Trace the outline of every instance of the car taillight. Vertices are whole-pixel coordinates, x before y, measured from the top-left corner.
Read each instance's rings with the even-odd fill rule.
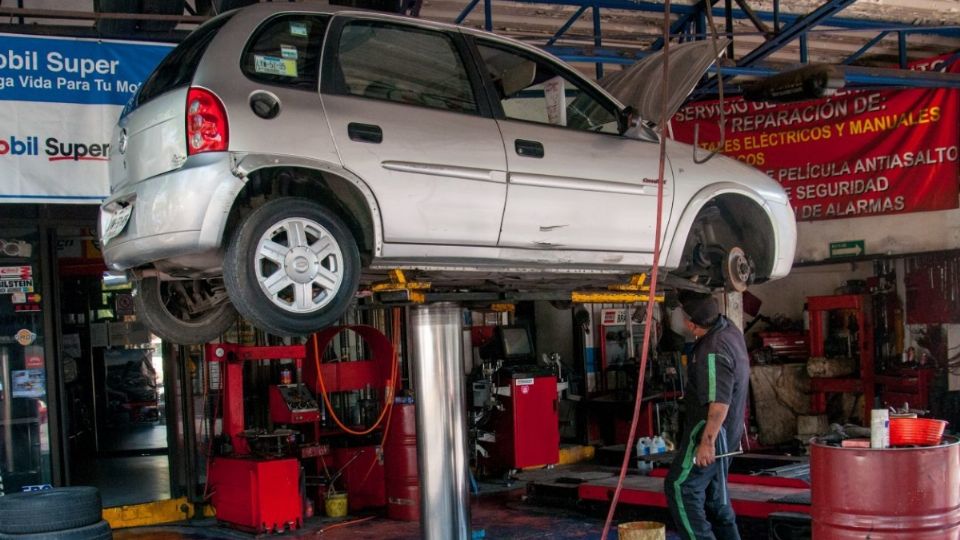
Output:
[[[227,117],[222,103],[218,97],[208,90],[200,88],[190,88],[187,95],[186,116],[186,125],[188,156],[204,152],[217,151],[225,151],[228,146],[229,133]]]

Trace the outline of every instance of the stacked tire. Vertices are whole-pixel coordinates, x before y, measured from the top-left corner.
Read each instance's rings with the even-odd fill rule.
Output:
[[[33,492],[17,493],[0,497],[0,540],[112,540],[112,532],[108,523],[102,519],[102,505],[99,492],[95,487],[80,486],[56,488]]]

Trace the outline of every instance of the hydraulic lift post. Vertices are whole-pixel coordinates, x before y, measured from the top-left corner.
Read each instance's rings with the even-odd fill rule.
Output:
[[[443,302],[412,307],[409,313],[409,332],[412,353],[411,372],[416,393],[417,444],[421,489],[421,521],[422,539],[431,540],[468,539],[471,534],[467,443],[466,434],[462,339],[462,314],[458,303]]]

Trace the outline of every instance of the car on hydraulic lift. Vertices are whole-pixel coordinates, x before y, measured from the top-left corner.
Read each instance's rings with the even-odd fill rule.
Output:
[[[623,280],[652,266],[658,201],[659,134],[654,123],[673,114],[717,56],[706,41],[672,48],[668,107],[661,107],[660,57],[649,57],[607,91],[555,57],[524,43],[481,31],[388,14],[305,3],[263,3],[217,16],[194,31],[160,63],[125,107],[116,126],[109,160],[111,193],[100,209],[100,236],[106,263],[134,278],[138,315],[159,337],[181,344],[215,340],[240,314],[273,335],[305,335],[336,322],[350,305],[360,286],[391,269],[412,269],[441,289],[556,290]],[[762,173],[723,155],[699,164],[691,146],[667,140],[663,193],[662,265],[672,286],[745,288],[748,284],[783,277],[791,268],[796,242],[795,218],[783,188]]]

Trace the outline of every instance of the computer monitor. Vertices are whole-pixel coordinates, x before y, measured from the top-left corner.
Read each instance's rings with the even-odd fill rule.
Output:
[[[502,352],[505,359],[512,359],[529,358],[533,356],[534,352],[532,342],[529,331],[526,327],[501,327],[499,332],[502,345]]]
[[[515,365],[527,363],[534,359],[534,348],[529,329],[523,326],[499,326],[494,329],[491,339],[480,346],[480,355],[483,360],[488,361],[502,360],[507,365]]]

